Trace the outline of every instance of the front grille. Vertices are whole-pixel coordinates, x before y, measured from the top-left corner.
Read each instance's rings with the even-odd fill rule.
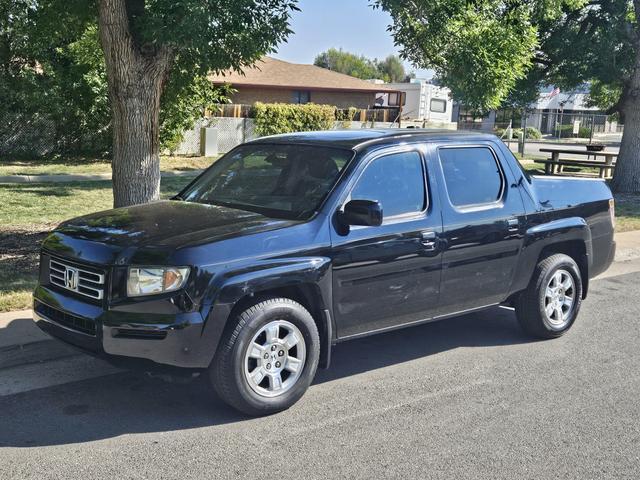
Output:
[[[85,334],[95,336],[96,332],[96,325],[94,320],[73,315],[49,306],[36,300],[35,303],[34,308],[37,313],[58,324],[67,328],[78,331]]]
[[[104,298],[104,294],[105,274],[97,271],[92,271],[85,268],[74,265],[66,261],[50,258],[49,271],[49,277],[51,284],[96,300],[100,300]]]
[[[165,339],[167,335],[167,331],[148,330],[126,329],[117,329],[113,336],[116,338],[139,339],[152,340],[161,340]]]

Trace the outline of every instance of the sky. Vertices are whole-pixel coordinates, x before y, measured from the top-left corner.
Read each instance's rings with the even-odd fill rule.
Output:
[[[298,6],[302,11],[292,13],[291,26],[294,33],[288,37],[288,42],[280,45],[274,57],[279,59],[296,63],[312,64],[316,55],[332,47],[373,58],[383,59],[390,54],[398,54],[398,48],[394,45],[392,37],[386,30],[392,19],[386,12],[379,9],[374,10],[370,5],[369,0],[299,0]],[[408,62],[405,66],[408,71],[415,71],[419,78],[430,78],[433,72],[415,69]]]

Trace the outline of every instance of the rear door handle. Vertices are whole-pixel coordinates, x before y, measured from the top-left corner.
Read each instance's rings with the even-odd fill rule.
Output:
[[[511,218],[507,220],[508,228],[509,232],[515,232],[519,231],[519,220],[516,218]]]
[[[437,244],[437,236],[436,232],[432,231],[425,231],[421,233],[421,242],[424,247],[424,249],[428,251],[432,251],[436,250]]]

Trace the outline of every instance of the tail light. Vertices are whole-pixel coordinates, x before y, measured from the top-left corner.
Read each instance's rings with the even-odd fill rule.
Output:
[[[609,200],[609,212],[610,214],[612,227],[615,228],[615,201],[613,198]]]

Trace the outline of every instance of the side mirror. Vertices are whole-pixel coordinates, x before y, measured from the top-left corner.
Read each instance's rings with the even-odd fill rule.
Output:
[[[346,225],[380,226],[382,224],[383,216],[383,212],[381,204],[377,201],[369,200],[351,200],[344,206],[344,210],[339,213],[339,218],[342,223]]]

